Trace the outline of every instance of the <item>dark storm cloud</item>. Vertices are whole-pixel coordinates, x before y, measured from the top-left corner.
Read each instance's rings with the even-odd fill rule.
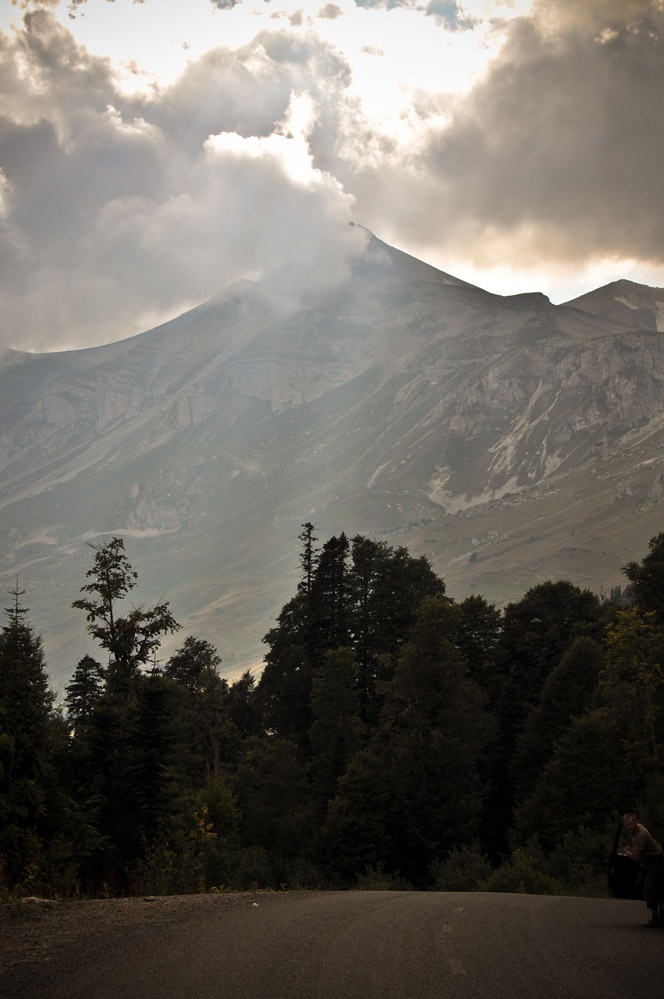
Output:
[[[541,0],[529,15],[500,26],[507,39],[482,80],[467,95],[412,91],[387,122],[369,116],[353,86],[352,70],[341,54],[314,34],[281,30],[265,31],[239,50],[219,48],[192,62],[172,86],[132,96],[122,89],[109,60],[89,55],[45,8],[25,15],[23,30],[0,38],[0,303],[4,345],[43,347],[116,339],[206,299],[227,283],[250,274],[262,274],[276,295],[296,296],[299,288],[339,280],[358,248],[359,221],[378,235],[444,267],[446,257],[482,265],[584,264],[607,256],[664,265],[664,218],[660,177],[664,140],[664,2],[635,0]],[[418,6],[440,23],[433,30],[461,45],[464,6],[450,1]]]
[[[431,126],[427,142],[407,165],[403,162],[384,172],[384,186],[374,192],[374,214],[366,212],[367,225],[384,210],[384,199],[401,190],[394,227],[422,246],[447,246],[486,263],[503,251],[513,263],[552,260],[580,261],[593,257],[633,258],[658,264],[664,263],[664,201],[661,196],[661,166],[664,149],[664,6],[661,2],[564,0],[537,4],[532,16],[512,22],[506,43],[484,80],[468,95],[455,101],[428,99],[419,107],[424,128],[429,115],[448,114],[447,127]],[[372,197],[370,178],[358,174],[359,204],[368,206]]]

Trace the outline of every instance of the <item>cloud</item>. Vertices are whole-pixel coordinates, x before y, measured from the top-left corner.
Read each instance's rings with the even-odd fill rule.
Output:
[[[320,134],[319,112],[327,118],[340,112],[334,94],[347,86],[349,69],[337,54],[314,38],[267,32],[238,52],[220,49],[193,64],[169,90],[146,97],[126,97],[119,88],[108,61],[88,55],[45,11],[26,16],[25,29],[13,40],[0,38],[10,70],[0,78],[4,112],[0,117],[0,192],[3,209],[0,232],[0,303],[8,345],[37,348],[118,339],[201,301],[248,274],[265,278],[265,286],[280,303],[329,286],[343,277],[350,261],[361,249],[361,230],[351,227],[354,199],[312,155],[312,142],[323,155],[326,141]]]
[[[459,262],[481,269],[503,263],[537,270],[615,259],[664,266],[660,165],[664,148],[661,109],[664,105],[664,1],[652,0],[537,0],[529,14],[494,24],[504,42],[482,78],[465,94],[411,84],[365,100],[347,58],[308,27],[264,31],[242,48],[218,48],[193,61],[172,85],[129,95],[110,60],[89,54],[46,8],[26,13],[22,30],[0,38],[0,302],[4,345],[41,348],[119,339],[198,303],[240,277],[258,274],[282,303],[340,279],[360,246],[360,222],[390,242],[455,273]],[[384,9],[374,16],[403,32],[405,23],[431,23],[441,61],[450,60],[493,29],[486,23],[460,31],[472,3],[366,4]],[[387,33],[378,46],[357,45],[364,66],[390,67],[392,39]],[[336,28],[354,15],[349,6],[338,20],[329,3],[322,23]]]
[[[68,15],[71,19],[75,19],[79,10],[87,4],[87,0],[69,0],[67,7]],[[34,5],[45,6],[58,6],[61,0],[34,0]],[[134,4],[143,4],[146,0],[130,0]],[[114,3],[116,0],[107,0],[108,3]],[[23,6],[30,6],[29,0]],[[220,0],[219,6],[222,6],[222,0]],[[215,3],[215,0],[210,1]]]
[[[478,23],[476,19],[470,17],[466,14],[461,5],[454,0],[431,0],[426,7],[426,14],[434,17],[438,20],[449,30],[453,31],[470,30]]]
[[[322,19],[328,19],[333,20],[343,15],[343,12],[340,7],[333,3],[327,3],[319,10],[317,16]]]
[[[391,10],[399,8],[403,8],[412,10],[418,7],[416,0],[354,0],[357,7],[368,9],[380,9]]]
[[[536,5],[531,16],[514,20],[509,28],[506,42],[484,79],[469,94],[453,100],[445,95],[427,95],[417,107],[417,127],[409,151],[395,145],[383,158],[382,185],[374,186],[374,171],[356,163],[357,177],[343,181],[356,195],[366,224],[372,228],[385,213],[388,200],[395,206],[389,229],[413,246],[466,258],[481,266],[499,258],[529,266],[538,261],[574,263],[610,257],[664,264],[664,203],[661,197],[661,164],[664,151],[662,112],[664,105],[664,5],[660,2],[559,0]]]

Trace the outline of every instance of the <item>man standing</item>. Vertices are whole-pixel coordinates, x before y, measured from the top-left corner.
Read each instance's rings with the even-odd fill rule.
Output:
[[[632,848],[626,848],[625,853],[640,864],[640,870],[637,879],[637,886],[641,891],[651,914],[651,919],[643,925],[647,928],[664,926],[663,922],[659,919],[658,907],[660,888],[660,880],[664,871],[664,853],[662,847],[644,826],[639,823],[634,813],[626,813],[623,817],[623,827],[632,839]]]

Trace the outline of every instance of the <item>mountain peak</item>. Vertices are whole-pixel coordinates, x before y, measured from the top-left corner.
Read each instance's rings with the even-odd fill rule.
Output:
[[[660,332],[664,332],[664,289],[650,287],[625,279],[620,279],[565,303],[566,306],[582,309],[595,315],[630,328]]]
[[[9,590],[19,575],[52,669],[62,687],[79,658],[90,651],[85,629],[71,605],[85,577],[87,542],[118,535],[127,539],[147,603],[166,597],[182,626],[216,645],[230,673],[261,663],[263,636],[298,583],[297,539],[304,521],[315,522],[319,536],[368,534],[427,556],[456,599],[474,592],[500,604],[519,598],[535,583],[561,578],[604,592],[620,582],[620,569],[661,529],[664,339],[653,334],[664,292],[620,281],[558,308],[540,294],[497,296],[438,270],[370,234],[345,283],[286,313],[261,298],[259,285],[241,285],[137,337],[84,351],[26,357],[0,370],[0,500],[5,543],[0,554],[0,575]]]

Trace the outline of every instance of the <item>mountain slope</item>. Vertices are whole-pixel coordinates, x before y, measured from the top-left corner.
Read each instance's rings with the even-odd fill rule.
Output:
[[[648,329],[659,332],[664,332],[664,290],[650,288],[625,280],[620,280],[579,297],[567,304],[584,310],[601,317],[635,329]]]
[[[652,317],[664,292],[631,285],[618,304],[613,286],[559,307],[540,295],[496,297],[370,238],[346,285],[288,314],[278,313],[253,286],[242,286],[147,333],[108,346],[53,355],[11,355],[0,368],[0,527],[3,539],[0,572],[8,590],[18,577],[35,626],[42,632],[56,684],[64,684],[89,646],[81,614],[71,609],[92,557],[85,544],[122,534],[139,577],[138,602],[167,598],[185,630],[215,643],[229,672],[260,662],[262,637],[296,585],[299,525],[310,519],[322,540],[337,532],[368,534],[428,555],[456,598],[475,591],[498,603],[519,597],[535,582],[562,577],[597,590],[621,583],[620,565],[643,553],[658,524],[662,491],[664,342]]]

